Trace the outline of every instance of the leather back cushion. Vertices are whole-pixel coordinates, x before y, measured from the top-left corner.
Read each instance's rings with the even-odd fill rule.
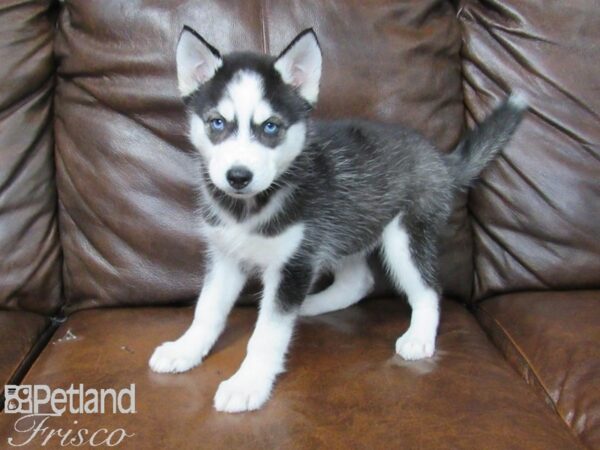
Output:
[[[52,56],[54,24],[49,1],[22,1],[18,2],[3,2],[0,6],[0,232],[0,308],[20,309],[49,314],[58,308],[61,300],[60,254],[56,212],[56,194],[54,176],[52,123],[52,98],[54,79],[54,66]]]
[[[561,289],[600,286],[600,56],[598,33],[600,29],[600,10],[595,0],[576,0],[565,2],[539,0],[463,1],[460,16],[464,33],[465,100],[470,122],[478,122],[509,87],[523,90],[530,99],[531,109],[524,124],[503,156],[484,173],[482,180],[472,192],[470,207],[474,220],[475,268],[475,296],[479,298],[510,290]]]
[[[459,55],[460,32],[451,3],[438,0],[366,1],[192,1],[66,0],[61,9],[56,47],[59,65],[56,107],[57,173],[60,198],[60,220],[65,261],[65,291],[71,309],[97,305],[165,303],[194,298],[201,284],[203,246],[195,227],[195,178],[184,110],[176,89],[174,49],[182,25],[192,25],[221,51],[244,50],[278,52],[303,28],[314,26],[326,55],[318,115],[331,117],[358,116],[408,124],[419,129],[444,149],[454,146],[462,130],[463,116]],[[452,256],[451,278],[457,292],[470,285],[470,246],[462,245]],[[452,242],[468,242],[468,234]],[[466,221],[458,221],[464,232]]]

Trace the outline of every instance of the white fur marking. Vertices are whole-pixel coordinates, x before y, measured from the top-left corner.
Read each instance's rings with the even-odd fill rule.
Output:
[[[267,148],[254,138],[251,129],[253,123],[262,123],[272,115],[272,109],[265,99],[262,79],[257,73],[243,71],[235,75],[217,109],[227,121],[233,115],[238,125],[238,132],[219,144],[213,145],[206,134],[204,121],[192,113],[190,120],[190,140],[200,152],[212,181],[222,191],[232,193],[226,175],[227,171],[234,166],[244,166],[253,173],[253,179],[244,191],[248,194],[255,194],[268,188],[279,174],[284,172],[303,149],[306,135],[306,126],[302,121],[289,127],[281,144],[275,148]]]
[[[307,296],[302,305],[300,311],[300,315],[305,316],[313,316],[330,312],[346,308],[356,303],[366,296],[371,290],[374,283],[372,275],[363,255],[356,255],[343,260],[335,271],[333,284],[324,290],[315,294]]]
[[[238,134],[242,142],[247,143],[250,139],[250,128],[252,117],[259,104],[263,101],[264,91],[263,80],[257,73],[246,71],[242,71],[235,75],[233,79],[227,88],[227,95],[233,103],[236,117],[238,124]]]
[[[190,32],[184,29],[177,46],[176,59],[179,91],[184,97],[194,92],[200,85],[209,80],[222,65],[222,60],[213,54],[209,48],[199,39]]]
[[[273,111],[270,104],[263,100],[258,103],[254,111],[252,120],[254,124],[260,125],[261,124],[273,116]]]
[[[238,371],[230,378],[220,384],[214,399],[215,410],[227,412],[238,412],[255,410],[261,407],[269,398],[276,376],[284,371],[285,356],[290,342],[296,317],[294,313],[285,314],[280,312],[276,302],[276,296],[281,276],[278,268],[266,271],[264,277],[264,292],[257,324],[248,344],[247,354]]]
[[[202,228],[206,239],[226,255],[248,264],[264,269],[271,267],[278,267],[284,264],[293,254],[302,240],[304,233],[304,225],[300,223],[290,227],[280,234],[272,237],[267,237],[255,232],[244,223],[239,224],[228,224],[224,226],[211,226],[207,224]]]
[[[439,300],[436,292],[424,283],[418,269],[411,258],[409,243],[409,235],[401,225],[398,216],[383,230],[382,243],[385,260],[393,280],[406,294],[412,309],[412,315],[409,329],[396,341],[396,352],[409,361],[432,356],[435,350],[435,341],[439,319]]]
[[[217,110],[226,121],[231,122],[235,120],[235,106],[232,101],[228,98],[223,98],[217,106]]]
[[[221,333],[225,325],[226,318],[246,281],[246,276],[241,271],[235,262],[219,253],[213,251],[209,263],[209,268],[205,277],[204,284],[196,306],[193,322],[187,331],[176,341],[166,342],[157,347],[150,359],[149,365],[152,370],[159,373],[178,372],[186,371],[199,364],[208,353]]]
[[[526,109],[528,106],[528,99],[525,93],[521,91],[515,91],[510,95],[509,100],[508,100],[510,104],[519,109]]]
[[[318,97],[320,80],[322,67],[322,57],[320,49],[314,34],[312,33],[306,33],[290,48],[282,55],[277,60],[274,67],[281,75],[283,80],[287,83],[297,88],[299,93],[310,103],[315,104]]]

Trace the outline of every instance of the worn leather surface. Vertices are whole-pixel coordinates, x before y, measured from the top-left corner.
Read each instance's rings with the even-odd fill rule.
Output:
[[[134,2],[126,0],[67,0],[62,4],[56,46],[59,67],[56,106],[57,173],[60,202],[60,225],[65,258],[65,293],[71,309],[120,304],[161,304],[192,299],[200,289],[204,249],[195,227],[195,180],[197,176],[186,135],[187,125],[176,88],[174,49],[182,24],[192,25],[223,52],[238,50],[280,52],[298,31],[314,25],[326,57],[318,115],[331,117],[354,116],[404,123],[418,128],[447,151],[458,139],[463,125],[462,95],[459,54],[460,32],[453,7],[445,1],[302,1],[278,2],[272,1]],[[471,260],[468,222],[458,213],[442,265],[448,291],[467,297],[471,286]]]
[[[60,303],[60,254],[56,215],[56,194],[53,163],[52,106],[54,64],[52,59],[53,27],[49,1],[12,1],[0,1],[0,309],[21,309],[44,313],[54,311]]]
[[[192,308],[155,308],[101,309],[77,312],[59,330],[26,377],[25,383],[46,383],[54,387],[82,383],[87,387],[124,387],[136,382],[136,415],[67,415],[51,419],[50,427],[81,427],[90,429],[122,427],[135,435],[123,449],[269,448],[292,449],[402,448],[407,449],[573,449],[581,447],[555,412],[548,408],[511,368],[486,337],[474,318],[455,301],[444,302],[437,355],[431,360],[407,362],[394,355],[394,341],[408,326],[408,307],[398,299],[386,299],[365,303],[347,310],[302,321],[296,333],[288,363],[289,371],[281,377],[270,402],[261,411],[236,415],[217,413],[212,409],[212,399],[219,382],[232,374],[240,364],[256,317],[255,308],[236,308],[220,341],[202,365],[185,374],[159,375],[148,370],[147,361],[155,345],[178,336],[192,320]],[[20,438],[12,429],[15,416],[0,415],[0,443],[9,437]]]
[[[49,320],[37,314],[31,313],[24,311],[0,311],[0,395],[4,390],[4,386],[13,380],[13,376],[23,362],[41,334],[48,324]]]
[[[466,106],[470,123],[479,122],[495,103],[510,89],[517,89],[527,94],[532,108],[523,125],[500,159],[485,171],[479,184],[473,189],[469,204],[474,226],[475,299],[480,299],[495,294],[509,291],[600,287],[600,125],[600,49],[598,34],[600,27],[600,9],[596,0],[577,0],[566,2],[535,0],[497,0],[483,1],[463,0],[459,17],[463,27],[463,67]]]
[[[582,442],[591,448],[600,448],[600,291],[572,291],[564,292],[509,294],[483,301],[479,306],[477,315],[484,327],[507,358],[529,383],[535,387],[547,399]]]

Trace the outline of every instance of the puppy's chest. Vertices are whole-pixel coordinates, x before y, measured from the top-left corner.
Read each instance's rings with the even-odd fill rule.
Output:
[[[264,268],[283,265],[296,252],[303,238],[304,227],[301,223],[289,227],[279,234],[274,236],[266,236],[259,233],[249,226],[242,223],[238,224],[212,225],[204,224],[202,230],[205,237],[218,250],[245,264]]]

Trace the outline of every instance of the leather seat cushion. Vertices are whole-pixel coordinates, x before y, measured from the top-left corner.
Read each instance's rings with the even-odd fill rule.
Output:
[[[233,415],[217,413],[211,405],[218,383],[233,374],[241,362],[257,315],[254,308],[236,308],[220,341],[202,365],[184,374],[157,374],[150,371],[147,362],[154,347],[163,341],[177,338],[190,323],[194,312],[188,307],[80,310],[63,324],[25,379],[24,383],[44,383],[54,387],[82,383],[87,387],[124,387],[136,382],[136,414],[114,414],[53,417],[49,427],[73,427],[73,421],[78,419],[78,426],[93,429],[122,427],[135,435],[124,448],[257,448],[455,448],[514,449],[517,442],[524,449],[578,449],[578,442],[551,408],[547,407],[508,364],[487,338],[473,316],[458,303],[445,300],[437,353],[433,359],[417,362],[406,362],[394,354],[394,341],[408,327],[409,311],[402,299],[386,299],[365,302],[347,310],[300,321],[288,362],[288,372],[281,376],[269,403],[259,412]],[[0,420],[0,441],[5,442],[8,437],[20,438],[12,429],[15,416],[1,415]]]
[[[478,317],[490,335],[510,361],[530,384],[536,387],[587,446],[600,449],[600,291],[573,291],[569,292],[548,292],[513,294],[490,299],[481,303],[478,310]]]

